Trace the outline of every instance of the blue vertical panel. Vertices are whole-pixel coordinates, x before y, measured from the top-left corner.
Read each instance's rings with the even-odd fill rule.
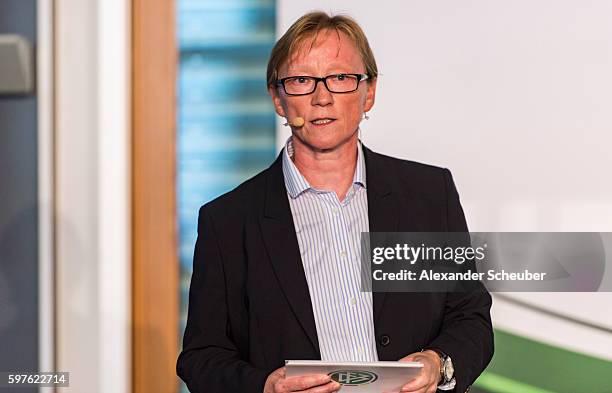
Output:
[[[180,232],[181,292],[182,306],[181,333],[184,328],[194,243],[196,237],[198,208],[204,203],[228,191],[269,165],[275,157],[275,113],[267,92],[265,76],[268,57],[275,40],[275,0],[178,0],[178,37],[180,52],[178,91],[178,216]]]

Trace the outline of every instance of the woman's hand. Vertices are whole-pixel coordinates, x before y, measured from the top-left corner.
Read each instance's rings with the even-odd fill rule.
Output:
[[[269,375],[266,381],[264,389],[264,393],[288,393],[292,392],[315,393],[330,393],[339,391],[341,386],[338,382],[333,381],[328,375],[322,374],[315,374],[311,375],[290,377],[288,379],[285,375],[285,366],[276,370]]]
[[[429,350],[424,351],[411,354],[399,360],[405,362],[418,362],[423,364],[424,366],[418,376],[402,386],[400,392],[421,393],[435,393],[440,380],[441,360],[439,356],[436,352]]]

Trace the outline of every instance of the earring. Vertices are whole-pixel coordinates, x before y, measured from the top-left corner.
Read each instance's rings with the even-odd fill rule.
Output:
[[[370,118],[367,114],[367,112],[364,112],[364,119],[367,120]]]

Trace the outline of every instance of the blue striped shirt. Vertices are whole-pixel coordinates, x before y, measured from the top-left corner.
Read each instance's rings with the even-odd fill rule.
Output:
[[[378,361],[377,355],[373,319],[372,293],[360,291],[360,232],[369,232],[365,163],[361,144],[358,142],[357,162],[352,185],[343,201],[340,201],[334,191],[323,190],[312,187],[299,171],[292,161],[293,151],[292,139],[288,138],[283,154],[283,174],[304,269],[310,294],[322,360],[329,361]]]

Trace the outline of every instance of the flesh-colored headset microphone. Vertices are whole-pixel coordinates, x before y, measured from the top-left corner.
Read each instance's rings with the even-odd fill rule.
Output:
[[[289,120],[285,123],[284,124],[285,126],[289,125],[294,127],[298,127],[298,128],[303,126],[305,122],[304,118],[300,117],[296,117],[290,120],[292,121],[289,121]]]

